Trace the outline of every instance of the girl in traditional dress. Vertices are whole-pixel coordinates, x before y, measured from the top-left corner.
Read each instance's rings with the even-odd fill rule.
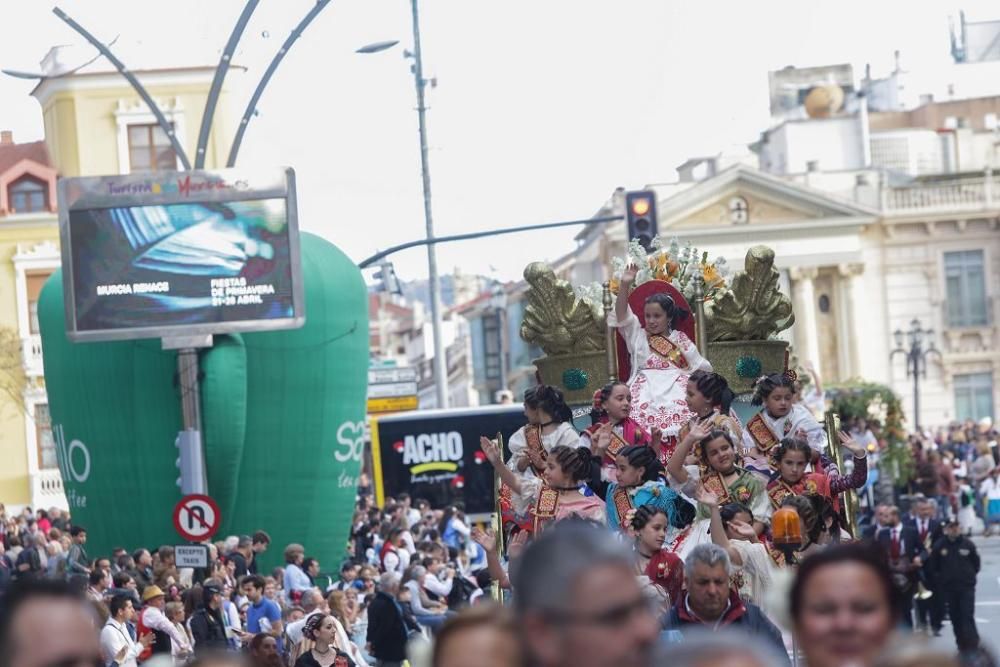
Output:
[[[867,479],[867,450],[847,434],[839,433],[841,444],[854,455],[854,468],[851,474],[844,476],[835,471],[829,474],[822,472],[806,472],[814,452],[805,441],[798,438],[788,437],[781,440],[773,455],[777,471],[767,486],[767,493],[773,508],[778,509],[786,496],[793,495],[821,495],[831,500],[836,507],[837,496],[848,490],[862,487]]]
[[[792,436],[805,440],[817,454],[822,454],[826,446],[826,435],[823,428],[804,405],[793,401],[795,374],[791,372],[760,377],[755,383],[752,404],[763,408],[747,422],[743,435],[744,453],[748,457],[747,466],[766,475],[773,471],[772,449],[777,446],[784,437]]]
[[[591,449],[599,433],[609,432],[610,443],[602,461],[602,479],[609,481],[616,481],[617,472],[616,457],[628,445],[643,445],[652,447],[657,452],[660,448],[660,430],[654,427],[652,436],[637,422],[629,416],[631,407],[631,395],[628,385],[623,382],[611,382],[595,393],[591,418],[594,423],[580,435],[580,446]]]
[[[631,265],[625,269],[620,282],[615,312],[609,315],[609,326],[617,327],[625,341],[631,358],[631,375],[628,382],[632,394],[631,417],[650,433],[654,427],[660,430],[669,454],[675,448],[677,432],[692,416],[685,401],[685,389],[689,374],[696,370],[711,370],[711,365],[701,355],[692,341],[682,332],[676,329],[677,322],[687,317],[688,313],[677,306],[668,295],[661,293],[650,296],[644,306],[645,330],[628,305],[629,292],[638,271],[637,266]]]
[[[549,452],[541,478],[514,474],[504,463],[497,443],[482,436],[481,447],[487,458],[497,471],[503,483],[510,487],[514,512],[523,518],[518,523],[526,528],[515,533],[508,545],[508,555],[512,558],[518,555],[532,535],[536,535],[553,523],[571,516],[577,516],[603,524],[606,520],[604,505],[583,482],[591,475],[591,455],[588,450],[576,447],[556,446]]]
[[[722,376],[711,371],[697,370],[690,375],[686,390],[686,402],[688,407],[694,414],[694,420],[683,425],[678,434],[678,440],[683,440],[689,433],[693,423],[707,423],[711,429],[726,431],[734,443],[741,443],[743,436],[743,431],[738,419],[731,412],[731,405],[736,395],[729,387],[727,380]],[[697,442],[690,455],[695,458],[685,463],[696,464],[701,457],[700,446]]]
[[[691,523],[694,512],[690,504],[661,480],[663,470],[654,451],[649,447],[642,445],[632,445],[621,451],[616,458],[617,472],[617,481],[608,483],[600,478],[600,462],[608,446],[607,438],[603,437],[597,441],[595,454],[592,459],[590,485],[594,492],[605,498],[608,526],[615,531],[629,532],[630,526],[628,511],[648,504],[661,508],[666,514],[673,529],[682,529]]]
[[[677,555],[663,548],[664,543],[669,527],[669,518],[662,508],[652,505],[644,505],[629,511],[630,532],[634,535],[636,556],[636,573],[654,588],[664,611],[679,599],[684,581],[683,563]]]
[[[753,528],[754,514],[744,504],[732,503],[721,506],[715,494],[700,487],[697,498],[698,502],[711,510],[710,535],[713,542],[725,549],[729,554],[732,565],[731,583],[742,599],[766,610],[766,592],[771,588],[773,580],[772,571],[774,566],[766,546],[759,539]]]
[[[717,497],[719,504],[740,503],[749,507],[754,515],[753,525],[755,533],[760,535],[768,523],[771,513],[764,482],[753,473],[736,465],[739,458],[735,444],[728,432],[720,430],[710,430],[708,423],[693,424],[687,436],[680,443],[667,468],[672,482],[690,497],[695,497],[698,483]],[[708,541],[708,533],[711,514],[711,508],[698,504],[696,519],[690,530],[676,538],[672,548],[683,557],[697,544]],[[701,460],[698,465],[685,466],[685,459],[697,443],[701,444]]]
[[[539,477],[545,468],[545,460],[547,453],[557,446],[579,447],[579,437],[572,424],[572,412],[565,402],[562,392],[556,388],[545,384],[526,390],[524,401],[524,410],[529,423],[517,431],[509,438],[508,445],[512,455],[507,465],[520,475],[528,477]]]

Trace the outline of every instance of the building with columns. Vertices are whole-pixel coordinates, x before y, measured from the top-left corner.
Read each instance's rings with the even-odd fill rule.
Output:
[[[658,230],[661,238],[689,242],[712,257],[723,256],[734,271],[741,268],[747,248],[760,243],[774,248],[783,290],[792,297],[797,323],[781,336],[793,343],[799,359],[813,361],[826,383],[859,379],[888,384],[903,398],[905,412],[912,425],[913,389],[902,358],[891,360],[896,330],[907,331],[914,320],[935,333],[930,337],[939,353],[928,358],[926,379],[921,378],[920,424],[930,426],[956,420],[1000,417],[1000,331],[996,316],[1000,303],[1000,181],[989,166],[977,172],[945,172],[915,177],[875,164],[856,164],[829,172],[815,167],[799,173],[769,173],[745,160],[720,169],[710,164],[693,177],[691,160],[681,166],[678,182],[647,185],[658,195]],[[587,226],[578,236],[579,247],[555,266],[558,273],[575,284],[607,279],[611,258],[625,254],[625,223]],[[624,215],[622,192],[617,190],[594,216]],[[797,150],[810,151],[811,142]]]

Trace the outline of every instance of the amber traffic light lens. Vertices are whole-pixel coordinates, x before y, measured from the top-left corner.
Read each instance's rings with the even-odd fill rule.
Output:
[[[632,211],[634,215],[645,215],[649,212],[650,208],[650,203],[648,199],[637,199],[632,202]]]

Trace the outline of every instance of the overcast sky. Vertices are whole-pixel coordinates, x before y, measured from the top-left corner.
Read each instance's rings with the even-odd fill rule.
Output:
[[[877,78],[892,70],[894,49],[902,50],[903,68],[933,78],[950,64],[948,18],[964,8],[970,19],[1000,18],[1000,6],[985,0],[843,0],[839,2],[714,0],[421,0],[425,76],[438,78],[438,87],[428,91],[430,158],[437,235],[591,216],[619,184],[628,188],[675,180],[675,167],[690,156],[716,153],[730,145],[752,142],[768,124],[767,71],[783,67],[852,63],[858,79],[869,62]],[[354,55],[357,46],[392,38],[411,45],[408,0],[334,0],[294,47],[273,80],[246,135],[239,165],[291,165],[298,171],[301,227],[326,237],[358,262],[379,249],[424,235],[414,86],[401,48],[375,55]],[[120,35],[116,49],[129,54],[129,67],[214,62],[244,4],[239,0],[63,0],[62,8],[105,41]],[[438,253],[442,271],[459,268],[513,280],[529,261],[558,257],[572,248],[575,230],[561,230],[440,246]],[[0,67],[35,71],[49,46],[81,41],[42,1],[0,0]],[[230,76],[237,91],[252,87],[275,50],[312,4],[311,0],[261,0],[235,61],[251,68],[246,75]],[[43,138],[42,119],[29,82],[0,76],[0,128],[14,130],[18,142]],[[426,252],[417,248],[394,257],[398,275],[405,279],[426,277]],[[240,93],[239,114],[248,93]]]

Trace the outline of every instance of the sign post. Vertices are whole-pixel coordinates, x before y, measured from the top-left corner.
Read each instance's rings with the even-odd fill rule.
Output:
[[[419,404],[416,371],[411,367],[385,367],[383,368],[370,368],[368,372],[368,396],[367,413],[373,414],[413,410],[417,409]]]
[[[178,545],[174,546],[175,563],[178,568],[208,568],[208,545],[199,544],[187,545]]]

